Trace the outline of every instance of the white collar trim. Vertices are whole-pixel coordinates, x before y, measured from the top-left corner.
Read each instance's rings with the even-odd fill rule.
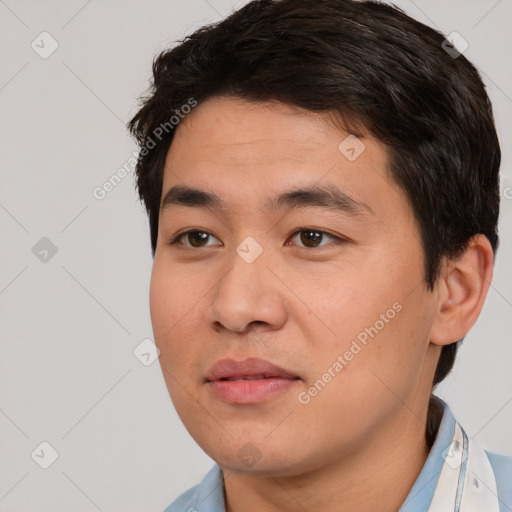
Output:
[[[442,454],[445,461],[428,512],[499,512],[499,505],[496,480],[492,467],[486,453],[480,446],[470,439],[457,422],[455,422],[452,441]]]

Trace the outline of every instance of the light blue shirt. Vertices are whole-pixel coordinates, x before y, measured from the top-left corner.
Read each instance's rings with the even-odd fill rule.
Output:
[[[454,418],[450,409],[446,403],[440,400],[443,407],[443,415],[435,441],[420,473],[403,504],[398,512],[483,512],[512,512],[512,456],[504,456],[482,450],[473,440],[469,440]],[[199,484],[180,495],[164,512],[225,512],[223,475],[219,466],[215,464]],[[484,477],[485,469],[488,477]]]

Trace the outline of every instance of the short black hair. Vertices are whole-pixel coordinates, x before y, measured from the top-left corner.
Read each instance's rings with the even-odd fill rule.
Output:
[[[462,55],[448,48],[443,34],[409,17],[397,7],[374,1],[338,0],[254,0],[218,23],[203,27],[156,57],[153,63],[153,78],[148,95],[141,98],[141,108],[127,125],[141,147],[136,170],[137,186],[149,216],[152,250],[155,255],[165,158],[174,134],[174,129],[167,129],[169,118],[192,100],[199,103],[210,97],[228,95],[256,102],[274,100],[315,112],[335,113],[348,131],[361,137],[365,130],[386,145],[390,159],[389,174],[403,190],[411,204],[420,233],[425,259],[425,281],[431,291],[439,275],[442,257],[455,258],[462,253],[473,236],[480,233],[488,238],[495,254],[498,245],[499,183],[500,149],[489,98],[477,69]],[[433,381],[435,387],[452,369],[460,339],[443,347]]]

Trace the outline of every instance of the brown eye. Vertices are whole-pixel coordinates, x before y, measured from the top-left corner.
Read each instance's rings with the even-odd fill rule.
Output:
[[[208,233],[196,231],[197,232],[189,232],[186,237],[192,247],[202,247],[204,244],[204,242],[207,242],[209,237]]]
[[[301,241],[305,246],[310,247],[315,247],[321,242],[323,235],[323,234],[317,231],[301,231],[300,238]]]
[[[217,240],[212,234],[207,232],[196,230],[192,230],[180,234],[171,242],[171,246],[176,244],[191,248],[198,248],[205,247],[209,245],[222,245],[220,244],[208,244],[209,238],[213,238]]]
[[[295,241],[294,244],[308,248],[312,248],[312,249],[326,245],[328,243],[322,243],[326,237],[336,242],[342,242],[343,240],[339,237],[334,236],[327,233],[323,231],[314,229],[304,228],[296,231],[291,239],[292,241],[298,238],[299,242]]]

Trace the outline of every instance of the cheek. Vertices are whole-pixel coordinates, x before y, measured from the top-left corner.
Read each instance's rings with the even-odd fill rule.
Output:
[[[388,324],[379,317],[393,307],[393,301],[388,305],[388,297],[383,297],[382,304],[387,305],[382,308],[377,304],[370,307],[362,301],[345,303],[346,309],[338,313],[337,320],[333,327],[337,335],[331,343],[316,343],[314,354],[315,363],[304,389],[298,409],[303,420],[303,426],[317,430],[321,439],[353,439],[363,438],[383,421],[403,408],[403,403],[409,403],[413,398],[420,382],[426,349],[426,331],[417,312],[415,303],[402,304],[402,310],[387,314]]]
[[[154,262],[151,276],[150,289],[150,312],[155,336],[161,337],[166,333],[171,337],[173,332],[182,328],[186,325],[189,314],[195,314],[194,310],[204,296],[208,289],[207,282],[200,276],[195,275],[189,270],[184,271],[179,265],[166,263],[165,258],[157,255]]]
[[[150,312],[155,342],[160,351],[159,361],[164,379],[171,399],[177,412],[186,425],[195,423],[194,417],[200,417],[200,411],[190,404],[196,403],[190,397],[196,395],[197,391],[196,381],[200,374],[197,365],[202,355],[200,326],[202,313],[200,307],[200,299],[205,295],[196,293],[196,284],[191,281],[190,277],[184,279],[183,272],[172,270],[155,259],[150,284]]]
[[[204,293],[201,287],[196,286],[190,279],[184,277],[184,273],[164,266],[159,260],[155,259],[150,284],[150,315],[156,344],[160,351],[160,362],[171,372],[184,372],[188,361],[192,362],[194,357],[194,345],[190,343],[197,331],[198,323],[198,315],[202,314],[199,306]]]
[[[332,274],[337,280],[324,281],[320,287],[306,287],[310,294],[306,300],[315,305],[314,311],[328,328],[327,335],[321,341],[316,338],[315,351],[315,367],[314,378],[319,378],[337,361],[338,355],[343,358],[343,370],[338,374],[344,378],[334,379],[342,389],[350,381],[352,396],[357,399],[366,399],[380,396],[379,387],[383,393],[391,393],[386,388],[386,383],[399,394],[404,393],[419,377],[428,345],[428,334],[433,312],[431,298],[424,286],[419,286],[411,293],[412,286],[400,276],[397,263],[385,272],[385,266],[376,264],[368,267],[369,271],[356,275]],[[410,279],[417,275],[421,283],[421,274],[418,268],[408,269]],[[306,321],[311,325],[312,320],[302,319],[302,331],[308,331]]]

